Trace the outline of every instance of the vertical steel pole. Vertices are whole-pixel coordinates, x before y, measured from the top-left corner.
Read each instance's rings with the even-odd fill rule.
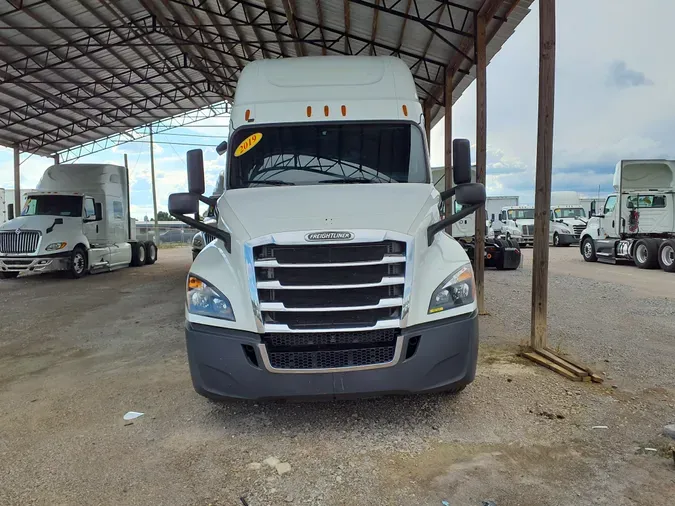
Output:
[[[150,150],[151,170],[152,190],[153,200],[154,222],[154,238],[155,244],[159,245],[158,218],[157,204],[156,191],[155,172],[154,161],[154,142],[153,138],[152,125],[150,128]]]
[[[54,164],[58,165],[60,162],[60,155],[57,153],[56,152],[53,156],[53,158]]]
[[[486,181],[486,137],[487,123],[486,68],[487,64],[486,57],[486,21],[484,17],[476,16],[476,86],[477,94],[476,125],[476,182],[485,185]],[[484,261],[485,239],[486,211],[484,206],[478,209],[475,214],[475,236],[474,262],[476,289],[476,295],[479,314],[485,314],[484,287]]]
[[[21,199],[20,176],[20,151],[18,146],[14,146],[14,216],[16,217],[21,215]]]
[[[127,213],[128,235],[128,239],[131,240],[132,238],[131,220],[130,211],[130,181],[128,163],[128,156],[125,152],[124,157],[125,174],[126,182],[126,188],[127,196],[126,209]]]
[[[445,189],[448,190],[452,188],[453,184],[452,136],[452,100],[453,88],[454,70],[448,66],[445,74],[444,97],[444,118],[445,128],[444,151],[445,181]],[[445,218],[453,214],[453,205],[454,199],[450,199],[445,205]],[[446,227],[446,232],[452,236],[452,223]]]
[[[429,153],[429,157],[431,158],[430,150],[431,142],[430,134],[431,132],[431,103],[425,103],[423,107],[424,118],[425,134],[427,138],[427,145]]]
[[[535,199],[534,249],[533,254],[531,320],[531,346],[535,349],[544,349],[547,344],[548,263],[549,259],[549,221],[552,171],[554,110],[555,70],[555,44],[556,40],[555,23],[555,0],[539,0],[540,39],[538,121]]]

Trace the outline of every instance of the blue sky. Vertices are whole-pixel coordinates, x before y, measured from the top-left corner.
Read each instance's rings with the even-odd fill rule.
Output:
[[[672,54],[671,26],[675,13],[675,3],[671,0],[558,0],[557,5],[557,36],[553,190],[574,190],[590,195],[610,192],[614,165],[622,158],[675,158],[675,79]],[[488,154],[487,183],[489,195],[519,195],[523,203],[533,202],[534,164],[536,154],[538,63],[538,4],[535,0],[532,11],[488,66]],[[204,144],[208,184],[212,186],[225,161],[214,153],[219,139],[227,137],[226,118],[212,118],[190,126],[157,135],[155,153],[159,210],[166,209],[168,194],[186,188],[185,153],[191,147],[164,143]],[[153,213],[150,183],[149,145],[145,142],[129,143],[79,160],[88,163],[106,162],[123,164],[123,153],[129,154],[132,189],[132,215],[140,219]],[[454,110],[454,135],[475,141],[475,87],[473,83],[456,104]],[[51,160],[33,155],[22,164],[22,187],[33,188]],[[0,187],[12,187],[12,151],[0,147]],[[432,132],[432,166],[443,165],[443,121]]]

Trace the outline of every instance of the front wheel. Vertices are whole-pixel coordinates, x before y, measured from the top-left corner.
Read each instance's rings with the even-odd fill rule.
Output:
[[[560,245],[560,238],[557,232],[555,232],[553,236],[553,244],[555,247],[559,247]]]
[[[19,274],[19,272],[17,271],[3,271],[5,272],[0,272],[0,279],[12,279],[16,278]]]
[[[581,249],[583,258],[587,262],[596,262],[597,258],[594,243],[590,237],[586,237],[582,243]]]
[[[86,251],[82,248],[78,246],[72,251],[70,259],[68,273],[71,278],[75,279],[79,279],[87,274],[87,255]]]

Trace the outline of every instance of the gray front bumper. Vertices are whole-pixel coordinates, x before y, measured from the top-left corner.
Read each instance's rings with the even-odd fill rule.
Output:
[[[301,373],[281,373],[271,371],[266,364],[259,334],[186,323],[186,339],[189,365],[194,387],[198,393],[212,397],[230,397],[252,399],[271,398],[324,397],[347,397],[439,391],[471,383],[475,375],[478,345],[478,326],[477,313],[401,329],[401,353],[392,363],[376,368],[366,368],[357,370],[324,372],[320,370]],[[244,346],[255,353],[255,363],[244,351]]]
[[[22,273],[29,272],[45,272],[63,270],[67,269],[69,260],[70,252],[51,255],[35,256],[0,256],[0,271],[13,271]]]
[[[567,245],[574,244],[579,242],[579,236],[575,236],[574,234],[560,234],[558,235],[559,239],[559,244],[562,245]]]

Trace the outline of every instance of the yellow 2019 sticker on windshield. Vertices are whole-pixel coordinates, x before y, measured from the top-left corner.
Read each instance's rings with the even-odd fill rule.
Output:
[[[234,152],[234,156],[238,157],[244,154],[250,150],[259,143],[263,136],[263,133],[254,133],[241,142]]]

